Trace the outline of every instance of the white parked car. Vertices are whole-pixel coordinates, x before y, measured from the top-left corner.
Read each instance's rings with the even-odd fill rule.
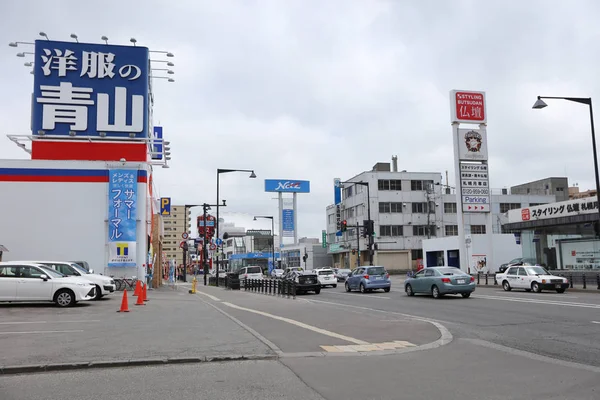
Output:
[[[271,277],[274,278],[281,278],[283,276],[284,272],[284,270],[282,269],[273,269],[271,272]]]
[[[558,293],[564,293],[569,286],[568,279],[558,276],[552,275],[541,266],[525,266],[510,266],[505,272],[496,274],[496,281],[503,286],[504,291],[509,291],[513,289],[523,289],[527,291],[533,291],[538,293],[544,290],[554,290]]]
[[[260,266],[248,266],[242,268],[238,271],[239,277],[239,279],[243,281],[245,279],[261,279],[263,278],[263,274],[262,269]]]
[[[314,271],[317,275],[318,280],[322,287],[328,286],[332,286],[334,288],[338,287],[337,286],[337,278],[332,269],[326,268],[322,268],[324,269],[315,269]]]
[[[93,270],[88,271],[77,264],[72,262],[48,261],[25,261],[43,265],[53,269],[67,276],[81,277],[92,282],[96,285],[96,299],[100,299],[104,296],[114,293],[116,289],[115,280],[109,277],[93,273]]]
[[[0,302],[15,302],[19,301],[28,302],[48,301],[53,302],[62,307],[73,306],[76,302],[90,300],[96,296],[96,285],[92,282],[79,277],[68,277],[52,269],[39,264],[20,262],[15,262],[0,262]]]

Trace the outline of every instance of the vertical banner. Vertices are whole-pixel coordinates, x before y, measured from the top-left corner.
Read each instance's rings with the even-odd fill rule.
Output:
[[[334,203],[336,207],[336,237],[342,237],[341,226],[341,219],[342,221],[341,212],[341,208],[342,196],[341,189],[342,191],[341,184],[341,178],[334,178]]]
[[[294,237],[295,224],[294,223],[294,218],[293,199],[283,198],[283,203],[281,219],[282,227],[282,233],[283,237]]]
[[[137,170],[114,169],[109,171],[108,212],[108,244],[109,252],[108,267],[137,267],[136,253],[137,207]]]

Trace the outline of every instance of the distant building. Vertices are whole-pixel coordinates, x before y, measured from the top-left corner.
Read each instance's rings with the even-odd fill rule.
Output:
[[[186,217],[184,207],[182,204],[177,206],[171,206],[171,210],[170,215],[163,215],[163,224],[164,228],[163,243],[163,253],[169,262],[175,258],[177,266],[183,264],[183,252],[179,246],[182,240],[182,234],[186,232],[191,235],[191,231],[190,227],[191,221],[191,212],[189,209]]]
[[[554,195],[557,202],[569,200],[569,192],[568,179],[565,177],[551,177],[510,187],[510,191],[512,194],[531,195]]]
[[[569,187],[569,198],[572,199],[576,199],[585,198],[589,197],[596,196],[597,192],[595,189],[582,192],[578,189],[580,188],[576,186],[572,187]]]
[[[327,253],[327,248],[323,246],[323,245],[318,238],[300,238],[298,244],[294,245],[285,245],[285,247],[281,249],[281,268],[294,267],[302,267],[307,270],[329,267],[332,267],[331,258]]]
[[[367,182],[369,187],[371,218],[374,222],[374,264],[384,266],[389,269],[414,269],[424,257],[422,243],[424,239],[458,235],[456,189],[442,182],[442,174],[438,172],[418,172],[398,171],[395,158],[393,163],[377,163],[371,171],[366,171],[344,181]],[[342,190],[341,219],[347,221],[347,231],[341,236],[336,236],[336,206],[332,204],[326,208],[328,253],[331,257],[331,267],[351,268],[369,263],[367,240],[360,235],[361,227],[368,214],[366,186],[345,183]],[[491,190],[491,209],[493,217],[493,233],[503,233],[499,216],[513,209],[555,202],[558,196],[568,196],[568,184],[566,178],[550,178],[539,182],[548,182],[548,191],[543,183],[521,190],[524,185],[516,186],[516,194],[512,189]],[[464,218],[466,232],[476,236],[486,234],[486,214],[469,213]],[[541,191],[533,188],[538,186],[545,189]]]

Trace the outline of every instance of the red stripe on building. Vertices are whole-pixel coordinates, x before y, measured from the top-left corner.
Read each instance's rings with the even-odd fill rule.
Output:
[[[93,183],[97,182],[101,182],[108,183],[108,176],[38,176],[26,175],[28,176],[20,175],[0,175],[0,181],[7,182],[84,182],[82,183],[88,182]],[[140,182],[140,178],[138,178],[138,182]]]
[[[147,145],[143,143],[105,142],[89,142],[77,140],[68,141],[46,140],[36,140],[32,142],[32,152],[31,156],[32,160],[70,160],[93,161],[119,161],[124,158],[129,162],[147,162],[148,158],[147,151]]]

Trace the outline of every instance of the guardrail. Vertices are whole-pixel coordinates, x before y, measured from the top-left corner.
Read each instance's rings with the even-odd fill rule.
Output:
[[[563,277],[568,279],[570,288],[593,289],[600,290],[600,273],[593,274],[585,273],[563,272],[559,272],[553,271],[553,275]],[[495,273],[491,274],[485,273],[480,273],[478,274],[472,274],[476,279],[477,285],[493,286],[497,286],[498,284],[495,277]]]
[[[275,279],[251,279],[245,278],[240,280],[238,276],[234,274],[223,277],[219,277],[219,286],[232,290],[242,290],[249,292],[261,293],[267,295],[277,296],[291,298],[295,299],[297,291],[296,286],[296,282],[291,280]],[[207,283],[211,286],[216,286],[217,281],[216,277],[210,277]]]

